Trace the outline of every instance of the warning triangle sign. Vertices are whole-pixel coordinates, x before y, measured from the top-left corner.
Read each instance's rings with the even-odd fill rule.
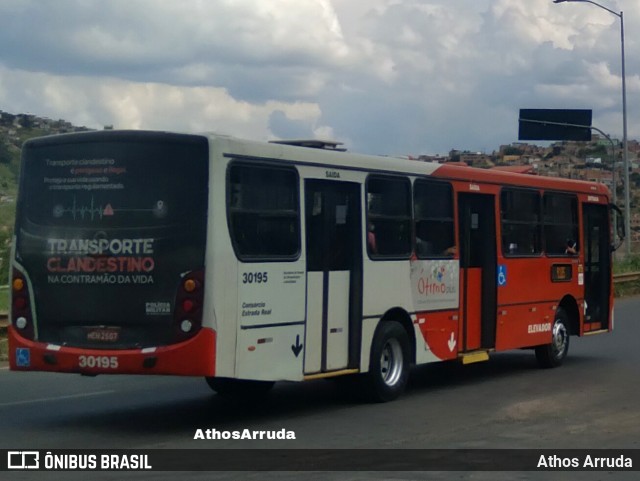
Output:
[[[105,208],[104,207],[103,215],[106,216],[112,216],[114,215],[114,211],[110,204],[107,204]]]

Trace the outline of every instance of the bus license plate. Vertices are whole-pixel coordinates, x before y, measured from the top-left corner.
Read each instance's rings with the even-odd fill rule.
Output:
[[[119,328],[91,328],[87,329],[86,338],[88,341],[97,342],[116,342],[119,340],[119,336],[120,332]]]

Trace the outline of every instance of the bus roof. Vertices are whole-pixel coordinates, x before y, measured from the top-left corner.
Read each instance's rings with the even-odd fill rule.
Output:
[[[561,190],[590,194],[610,196],[609,189],[603,184],[595,182],[546,176],[492,169],[484,169],[469,167],[450,166],[443,164],[441,168],[437,170],[434,176],[456,180],[487,183],[544,189]]]
[[[443,179],[504,185],[509,185],[544,189],[561,190],[609,196],[609,189],[603,184],[595,182],[527,174],[517,171],[494,169],[484,169],[453,164],[419,161],[402,158],[371,155],[304,147],[282,143],[263,143],[213,135],[211,140],[225,140],[229,142],[225,151],[226,155],[234,155],[277,160],[286,160],[302,163],[318,164],[337,169],[376,171],[396,174],[415,175],[429,175]]]
[[[372,171],[393,174],[402,174],[414,176],[429,175],[439,178],[451,180],[569,191],[609,196],[609,190],[605,185],[594,182],[525,174],[506,170],[484,169],[453,164],[418,161],[401,158],[344,152],[339,146],[340,142],[326,141],[312,142],[288,141],[264,142],[240,139],[225,134],[134,130],[103,130],[62,134],[30,139],[25,145],[40,147],[47,145],[70,142],[90,142],[110,140],[131,141],[160,141],[180,138],[184,140],[205,137],[224,156],[279,161],[289,161],[300,164],[308,164],[337,169]],[[330,144],[335,148],[318,148],[319,144]]]

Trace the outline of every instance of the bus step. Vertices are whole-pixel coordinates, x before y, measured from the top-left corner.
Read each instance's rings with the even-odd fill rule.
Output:
[[[489,361],[489,351],[483,350],[479,350],[475,351],[464,353],[459,354],[459,358],[464,365],[478,362]]]
[[[601,334],[607,333],[610,331],[607,329],[601,329],[597,330],[584,332],[583,336],[587,336]]]
[[[310,380],[323,379],[335,377],[344,375],[355,374],[359,373],[361,371],[358,369],[344,369],[342,370],[334,371],[312,374],[308,374],[304,376],[304,381]]]

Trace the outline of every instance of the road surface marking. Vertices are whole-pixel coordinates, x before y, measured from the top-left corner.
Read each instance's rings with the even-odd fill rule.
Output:
[[[115,390],[104,390],[106,391],[101,391],[89,393],[84,393],[73,395],[54,397],[36,399],[4,403],[0,403],[0,408],[5,407],[10,407],[14,406],[44,402],[58,401],[79,398],[104,395],[107,394],[112,394],[116,392]]]

